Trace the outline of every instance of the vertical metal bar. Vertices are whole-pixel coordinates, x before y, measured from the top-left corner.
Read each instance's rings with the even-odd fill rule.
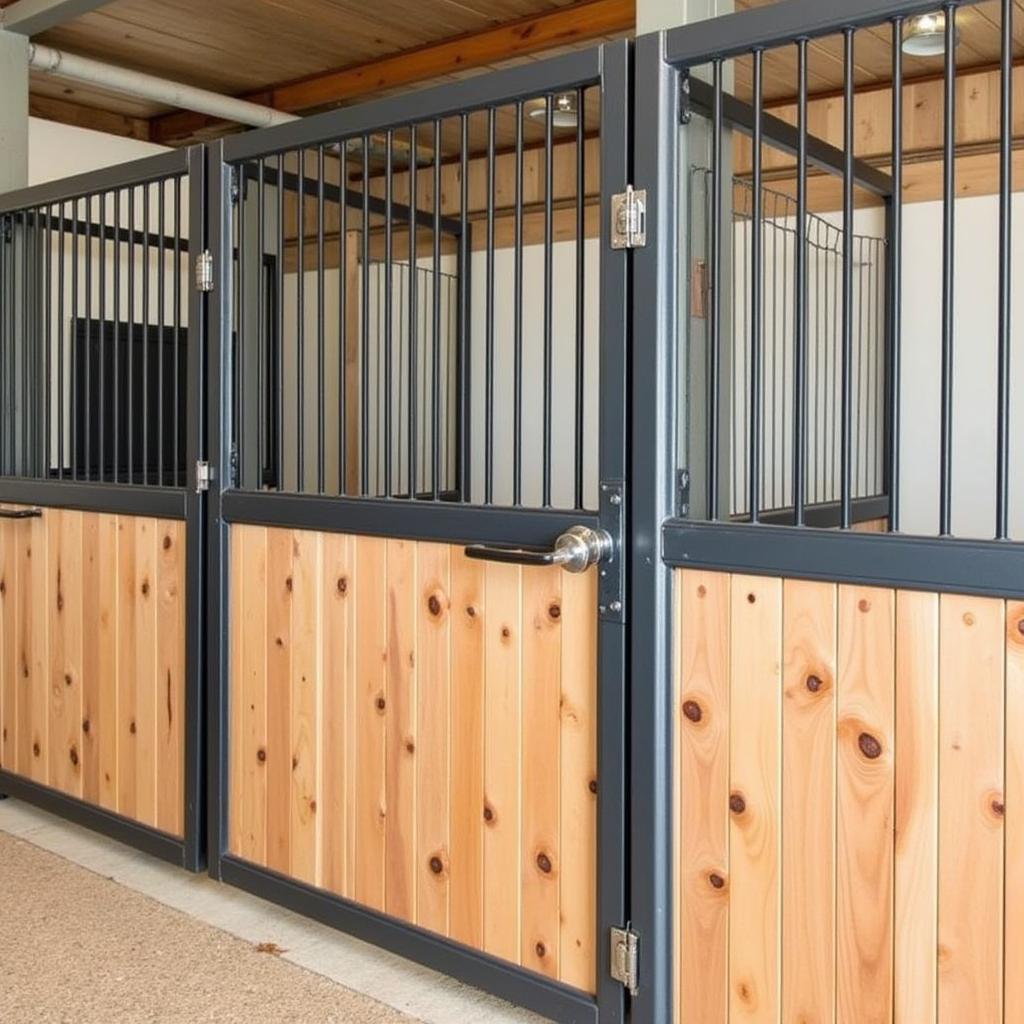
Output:
[[[275,485],[278,490],[285,490],[285,421],[284,410],[285,400],[284,351],[284,274],[285,250],[284,205],[285,177],[285,154],[280,153],[277,162],[276,257],[276,304],[275,347],[276,379],[273,386],[275,401],[276,436]]]
[[[71,479],[78,479],[77,443],[78,439],[77,353],[78,345],[77,338],[79,265],[79,198],[72,202],[72,258],[70,348],[69,356],[70,394],[70,407],[69,416],[71,451]]]
[[[413,123],[409,128],[410,147],[409,180],[409,278],[408,335],[407,469],[409,499],[415,499],[417,494],[418,428],[418,404],[417,400],[418,374],[418,309],[417,238],[418,191],[417,182],[418,159],[417,142],[417,126]]]
[[[549,94],[545,99],[546,110],[544,152],[544,175],[545,183],[544,206],[544,293],[543,350],[544,354],[543,373],[543,482],[542,505],[550,508],[552,501],[553,417],[553,197],[553,118],[554,112],[553,97]]]
[[[432,482],[432,498],[437,502],[439,495],[441,468],[441,424],[442,420],[441,399],[441,222],[442,179],[441,174],[442,122],[437,118],[434,123],[433,204],[433,254],[432,340],[433,344],[431,396],[432,454],[431,478]]]
[[[574,504],[577,509],[584,509],[584,483],[585,457],[584,448],[585,426],[585,268],[585,132],[585,91],[581,86],[577,91],[576,159],[576,249],[575,272],[576,276],[575,315],[576,350],[575,357],[575,443],[574,447],[575,477]]]
[[[135,418],[135,400],[134,353],[137,334],[135,322],[136,281],[135,274],[136,233],[135,228],[135,206],[136,186],[130,186],[128,194],[128,239],[127,243],[128,299],[127,372],[128,376],[127,443],[128,464],[127,471],[127,482],[131,484],[135,483],[135,440],[134,436]]]
[[[369,140],[367,136],[362,136],[362,270],[361,287],[362,291],[361,358],[361,436],[360,440],[361,458],[361,494],[369,494],[369,322],[370,296],[370,233],[369,196]]]
[[[149,406],[150,374],[149,362],[150,312],[149,304],[150,294],[150,186],[147,182],[143,187],[142,285],[142,357],[143,361],[142,416],[143,457],[142,462],[142,482],[145,486],[150,482],[149,441],[150,429]]]
[[[843,183],[843,252],[842,257],[843,279],[842,314],[841,391],[841,498],[840,525],[844,530],[851,526],[852,468],[852,362],[853,328],[852,324],[854,183],[853,178],[854,144],[854,30],[848,27],[844,32],[844,160]]]
[[[903,66],[902,59],[903,18],[893,20],[892,39],[892,150],[891,173],[893,193],[889,203],[888,218],[888,326],[887,337],[888,411],[886,437],[886,472],[890,506],[890,530],[899,532],[901,519],[900,494],[900,473],[902,358],[902,230],[903,208],[902,196],[903,180]]]
[[[297,163],[297,241],[298,253],[296,277],[297,298],[296,305],[296,368],[295,385],[296,447],[296,490],[301,493],[305,488],[305,407],[303,401],[305,374],[305,284],[304,280],[305,262],[305,149],[296,150]]]
[[[83,355],[83,364],[84,379],[83,390],[84,406],[82,418],[85,480],[90,480],[92,475],[91,452],[92,418],[93,412],[91,387],[92,341],[92,290],[93,242],[92,238],[93,214],[93,196],[85,196],[84,201],[85,215],[83,244],[84,248],[84,299],[85,341]],[[27,285],[27,221],[24,225],[23,247],[25,279]],[[26,289],[25,298],[26,327],[27,326],[28,294]]]
[[[947,537],[951,531],[952,497],[953,411],[955,256],[955,238],[956,52],[956,4],[944,4],[945,26],[943,159],[942,326],[940,461],[940,491],[939,534]]]
[[[347,179],[348,140],[341,140],[338,145],[339,153],[339,220],[338,253],[339,296],[338,309],[338,436],[339,447],[338,468],[338,493],[347,495],[347,416],[348,410],[347,377],[347,314],[350,297],[348,293],[348,202]]]
[[[1002,0],[1000,88],[999,212],[998,373],[996,488],[996,539],[1006,539],[1009,533],[1010,423],[1010,358],[1012,343],[1012,196],[1013,94],[1013,32],[1014,0]]]
[[[44,392],[44,429],[42,473],[44,478],[50,478],[52,456],[52,370],[53,327],[52,323],[53,289],[52,275],[53,263],[53,208],[51,203],[46,206],[45,263],[45,286],[43,290],[43,300],[45,304]],[[0,248],[4,244],[0,236]]]
[[[486,213],[487,233],[486,268],[485,403],[485,504],[493,503],[494,480],[494,383],[495,281],[495,147],[495,108],[490,106],[487,113],[487,209]]]
[[[241,474],[240,482],[232,479],[232,486],[239,482],[244,487],[244,469],[246,454],[245,404],[246,357],[248,344],[247,328],[245,209],[245,163],[231,168],[231,217],[233,241],[232,267],[229,279],[233,286],[234,351],[232,372],[234,376],[232,421],[233,451],[238,453],[237,469]],[[226,470],[234,474],[235,465]]]
[[[324,493],[326,474],[326,440],[325,436],[326,406],[325,390],[326,386],[325,367],[325,277],[324,260],[325,250],[324,227],[324,145],[320,144],[317,151],[318,168],[317,189],[317,372],[318,389],[317,426],[318,475],[317,486],[318,493]],[[341,273],[340,248],[341,237],[339,234],[339,274]],[[341,196],[344,202],[344,191],[342,187]],[[338,401],[340,408],[340,394]]]
[[[523,117],[523,104],[521,100],[516,107],[514,226],[514,269],[513,324],[514,346],[513,387],[514,394],[513,425],[513,505],[518,506],[522,503],[523,457],[523,216],[524,156]]]
[[[181,322],[181,291],[182,283],[181,254],[182,225],[181,214],[181,178],[175,175],[173,192],[174,212],[173,265],[172,285],[173,289],[173,415],[172,419],[173,441],[173,466],[172,481],[174,486],[182,487],[186,484],[182,476],[181,455],[179,440],[179,432],[181,424],[181,385],[179,369]]]
[[[800,39],[798,43],[798,131],[795,263],[793,426],[793,490],[794,524],[799,527],[804,524],[806,489],[807,423],[806,417],[807,387],[808,290],[807,229],[807,145],[808,39]]]
[[[386,131],[385,202],[385,300],[384,363],[384,484],[385,496],[392,497],[392,442],[393,429],[392,415],[393,379],[392,375],[393,319],[392,309],[394,296],[393,279],[393,128]]]
[[[726,215],[724,207],[723,110],[724,72],[722,60],[715,60],[713,68],[713,89],[711,171],[712,200],[709,223],[710,305],[708,368],[709,385],[707,435],[707,487],[709,520],[716,521],[720,515],[719,473],[720,453],[719,409],[721,386],[722,298],[723,279],[721,234]]]
[[[754,124],[752,140],[752,184],[750,314],[750,374],[749,473],[748,486],[751,523],[758,523],[761,479],[762,407],[762,338],[763,318],[762,301],[763,249],[762,224],[763,180],[762,128],[763,106],[763,50],[756,50],[753,55],[753,90]]]
[[[265,158],[259,157],[257,173],[257,199],[258,203],[257,218],[257,256],[258,264],[256,297],[255,298],[257,323],[256,332],[257,356],[256,360],[257,390],[257,478],[255,482],[256,489],[262,489],[266,484],[265,475],[267,447],[267,425],[266,420],[268,405],[266,391],[268,375],[266,362],[267,358],[265,302],[266,294],[265,182]]]
[[[471,269],[473,254],[471,227],[468,216],[469,194],[469,116],[463,112],[460,118],[460,204],[459,227],[459,269],[458,284],[459,290],[456,388],[457,392],[457,416],[456,433],[458,448],[458,489],[461,502],[472,501],[472,382],[471,359],[472,311]]]
[[[61,201],[58,208],[58,298],[57,329],[57,394],[58,479],[63,479],[66,460],[64,411],[65,405],[64,368],[65,337],[64,330],[66,245],[65,240],[65,203]]]
[[[113,479],[115,483],[120,482],[120,439],[123,390],[121,386],[120,370],[121,362],[121,326],[123,318],[121,308],[121,205],[122,195],[120,189],[115,189],[114,195],[113,316],[113,320],[112,435]]]
[[[105,482],[107,458],[105,427],[107,412],[106,378],[107,370],[105,337],[106,333],[106,272],[107,258],[106,235],[106,211],[107,193],[100,193],[99,198],[100,207],[99,230],[99,308],[98,314],[99,326],[98,393],[98,453],[99,479]]]
[[[165,412],[164,399],[164,370],[165,344],[164,340],[166,288],[166,251],[165,238],[166,216],[166,179],[157,182],[158,194],[157,298],[157,343],[156,347],[157,367],[157,480],[159,487],[166,484],[164,474]]]

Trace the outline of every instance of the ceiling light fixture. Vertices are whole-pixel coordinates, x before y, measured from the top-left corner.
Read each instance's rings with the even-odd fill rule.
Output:
[[[902,43],[902,48],[905,53],[913,56],[926,57],[942,55],[945,51],[946,16],[944,12],[935,12],[910,18]],[[959,30],[955,35],[955,45],[959,44]]]
[[[556,128],[573,128],[577,126],[578,116],[577,98],[575,93],[567,92],[552,97],[552,125]],[[533,119],[539,121],[545,121],[547,117],[547,101],[542,99],[535,102],[529,111],[529,116]]]

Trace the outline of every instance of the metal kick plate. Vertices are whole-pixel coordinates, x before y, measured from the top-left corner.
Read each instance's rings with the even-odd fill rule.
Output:
[[[610,534],[613,540],[611,556],[599,563],[599,617],[606,621],[625,622],[625,582],[623,568],[623,515],[625,503],[625,491],[624,482],[620,480],[606,480],[601,482],[599,510],[601,526]]]

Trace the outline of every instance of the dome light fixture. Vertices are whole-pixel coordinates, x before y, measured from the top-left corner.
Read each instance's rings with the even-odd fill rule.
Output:
[[[578,120],[578,109],[576,93],[571,92],[565,92],[552,97],[551,105],[552,109],[552,125],[556,128],[576,128]],[[532,119],[543,122],[547,117],[547,101],[542,99],[535,102],[530,108],[528,113]]]
[[[945,51],[946,15],[940,11],[917,16],[909,19],[902,43],[902,51],[909,55],[920,57],[941,56]],[[955,45],[959,44],[959,29],[955,35]]]

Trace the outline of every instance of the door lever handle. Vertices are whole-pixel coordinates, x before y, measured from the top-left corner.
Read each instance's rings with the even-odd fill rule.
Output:
[[[42,508],[34,507],[36,508],[10,509],[0,509],[0,518],[5,519],[19,519],[37,518],[42,516]]]
[[[560,535],[551,549],[536,549],[484,544],[474,544],[464,547],[466,556],[474,559],[530,566],[560,566],[568,572],[579,573],[611,556],[613,548],[612,537],[607,531],[583,526],[574,526]]]

